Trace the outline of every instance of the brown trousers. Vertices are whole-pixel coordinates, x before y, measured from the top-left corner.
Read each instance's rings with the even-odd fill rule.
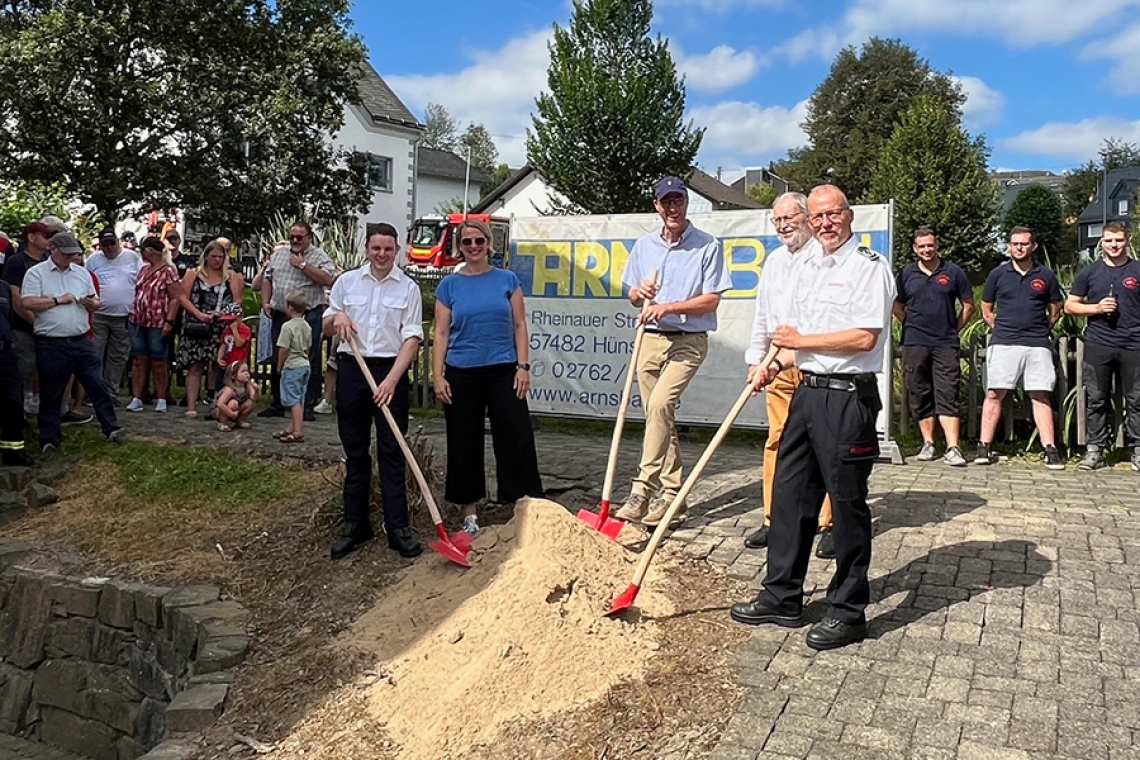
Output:
[[[788,416],[789,406],[794,392],[801,380],[801,374],[798,369],[790,368],[779,373],[775,379],[766,389],[766,398],[769,432],[765,447],[763,463],[763,494],[765,517],[765,522],[769,524],[772,511],[772,490],[777,466],[779,445]],[[829,528],[832,523],[832,507],[830,497],[825,497],[818,522],[821,528]]]

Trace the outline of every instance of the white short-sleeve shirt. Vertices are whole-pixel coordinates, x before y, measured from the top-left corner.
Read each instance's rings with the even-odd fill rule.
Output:
[[[359,268],[346,272],[336,280],[329,295],[329,305],[324,315],[326,319],[341,313],[347,314],[357,329],[357,339],[363,357],[395,358],[405,340],[412,338],[423,339],[422,318],[422,297],[418,285],[396,266],[382,279],[378,279],[372,274],[370,265],[366,263]],[[351,354],[351,346],[340,344],[337,350]]]

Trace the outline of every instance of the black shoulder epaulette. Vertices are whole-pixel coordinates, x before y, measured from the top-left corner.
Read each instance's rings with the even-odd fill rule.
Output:
[[[858,253],[868,259],[874,261],[879,259],[879,254],[867,247],[860,245],[857,249]]]

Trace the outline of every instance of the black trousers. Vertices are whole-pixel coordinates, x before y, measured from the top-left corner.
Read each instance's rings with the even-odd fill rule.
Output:
[[[36,336],[37,371],[39,376],[41,401],[38,414],[39,436],[41,446],[49,444],[59,446],[62,440],[61,419],[61,407],[66,386],[72,375],[83,386],[92,402],[95,414],[105,436],[119,428],[113,402],[102,376],[102,359],[92,340],[84,336],[73,338],[51,338]]]
[[[514,363],[470,368],[446,367],[445,375],[451,389],[452,403],[444,405],[447,435],[447,465],[445,499],[456,504],[471,504],[487,496],[484,456],[484,419],[489,417],[496,468],[499,502],[511,502],[526,496],[542,496],[543,492],[527,401],[519,398],[513,387],[516,370]]]
[[[16,353],[11,341],[0,343],[0,395],[0,450],[9,451],[19,451],[24,449],[25,418],[22,402],[23,383],[20,377]]]
[[[310,410],[321,400],[323,376],[321,363],[323,346],[322,323],[325,306],[322,305],[305,310],[304,318],[312,330],[312,342],[309,353],[310,373],[304,401],[305,408]],[[271,314],[271,337],[274,347],[271,359],[270,378],[272,400],[269,407],[279,410],[285,410],[280,400],[280,376],[277,359],[277,343],[282,327],[289,318],[285,312],[273,310]]]
[[[406,463],[403,453],[382,412],[373,399],[372,392],[354,357],[341,356],[337,378],[336,401],[338,432],[346,457],[346,473],[343,490],[344,516],[345,521],[369,522],[372,468],[370,449],[372,431],[375,426],[381,495],[385,526],[389,532],[408,526],[409,520],[406,490]],[[402,434],[407,432],[409,407],[409,383],[406,374],[398,382],[388,407]],[[376,381],[381,383],[393,366],[394,358],[365,358]]]
[[[880,450],[874,421],[878,410],[858,398],[855,392],[799,386],[794,394],[780,444],[773,490],[773,505],[769,536],[768,569],[760,598],[769,605],[792,613],[802,610],[803,588],[824,495],[831,497],[833,513],[833,533],[837,567],[828,589],[829,616],[850,623],[863,622],[869,598],[868,570],[872,552],[872,522],[867,500],[869,475]]]
[[[953,347],[903,346],[902,350],[905,383],[911,410],[917,419],[922,420],[936,415],[950,417],[959,416],[959,395],[961,379],[960,348]]]
[[[1124,419],[1130,446],[1140,446],[1140,351],[1132,351],[1086,342],[1083,361],[1087,417],[1087,445],[1106,448],[1110,442],[1109,416],[1112,411],[1111,387],[1113,375],[1122,389],[1126,413]],[[1121,410],[1114,410],[1118,416]]]

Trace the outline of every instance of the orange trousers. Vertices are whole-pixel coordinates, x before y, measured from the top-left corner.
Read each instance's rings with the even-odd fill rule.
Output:
[[[765,517],[765,522],[769,523],[772,510],[772,490],[777,465],[779,444],[788,415],[789,407],[793,394],[800,383],[801,375],[799,369],[791,368],[779,373],[766,390],[766,401],[769,429],[768,438],[764,448],[763,471],[763,494]],[[832,507],[830,497],[825,497],[820,513],[819,524],[821,528],[830,528],[832,524]]]

